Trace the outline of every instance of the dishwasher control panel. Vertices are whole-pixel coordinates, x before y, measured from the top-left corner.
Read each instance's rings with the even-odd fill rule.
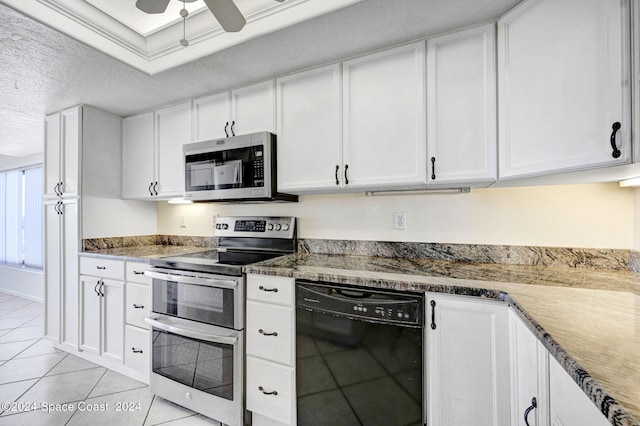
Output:
[[[297,306],[304,309],[369,321],[383,323],[389,323],[415,327],[424,325],[424,294],[346,286],[341,284],[317,283],[298,281],[296,288],[296,293]]]

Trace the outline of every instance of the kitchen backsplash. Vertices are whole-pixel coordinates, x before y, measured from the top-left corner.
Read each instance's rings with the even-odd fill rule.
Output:
[[[497,264],[602,269],[640,271],[640,251],[617,249],[598,249],[524,246],[403,242],[369,241],[359,240],[298,239],[298,252],[305,253],[345,255],[360,255],[411,259],[416,258]],[[83,240],[83,250],[86,251],[150,245],[164,245],[206,247],[217,247],[217,237],[165,235],[147,235],[128,237],[94,238]]]

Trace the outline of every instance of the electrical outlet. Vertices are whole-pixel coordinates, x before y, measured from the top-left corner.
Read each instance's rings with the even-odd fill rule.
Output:
[[[394,212],[393,215],[393,228],[397,230],[406,230],[407,213],[405,212]]]

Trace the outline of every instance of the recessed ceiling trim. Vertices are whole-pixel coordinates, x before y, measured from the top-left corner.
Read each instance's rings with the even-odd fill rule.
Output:
[[[225,33],[211,13],[202,12],[193,14],[187,22],[187,37],[191,45],[183,48],[178,41],[183,37],[180,23],[175,23],[144,37],[94,6],[82,0],[39,0],[35,1],[13,0],[0,0],[3,3],[49,26],[148,74],[154,74],[203,57],[260,36],[357,3],[364,0],[289,0],[283,3],[279,3],[272,0],[260,0],[256,3],[249,3],[245,0],[236,0],[247,19],[247,25],[238,33]],[[243,8],[243,1],[247,2]]]

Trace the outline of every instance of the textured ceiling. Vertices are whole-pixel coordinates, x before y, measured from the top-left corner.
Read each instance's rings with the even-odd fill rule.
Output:
[[[328,62],[496,18],[517,4],[521,0],[367,0],[356,5],[270,34],[236,46],[204,58],[152,76],[143,73],[0,4],[0,155],[22,156],[42,152],[43,115],[83,103],[125,116],[182,100],[239,86]]]

